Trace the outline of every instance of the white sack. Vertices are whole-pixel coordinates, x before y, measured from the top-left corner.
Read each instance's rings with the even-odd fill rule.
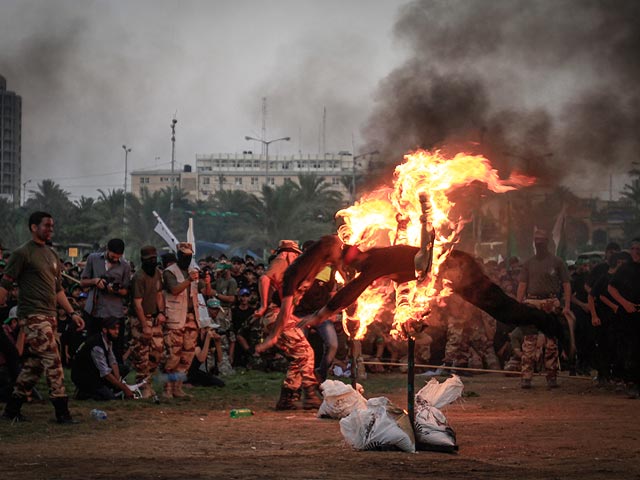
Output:
[[[378,397],[367,400],[367,408],[363,410],[355,410],[348,416],[340,420],[340,430],[346,442],[356,450],[398,450],[415,453],[415,442],[412,428],[408,417],[404,411],[394,405],[386,397]]]
[[[360,384],[357,385],[358,391],[354,390],[352,386],[336,380],[327,380],[320,385],[323,396],[323,401],[317,413],[317,417],[342,419],[357,409],[367,409],[367,404],[366,400],[361,393],[363,390]]]
[[[464,386],[459,376],[454,375],[440,384],[437,379],[433,378],[416,394],[416,404],[420,400],[424,401],[427,405],[440,409],[461,397]]]

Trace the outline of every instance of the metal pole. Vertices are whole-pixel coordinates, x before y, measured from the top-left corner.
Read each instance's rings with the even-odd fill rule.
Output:
[[[126,223],[126,217],[127,199],[126,194],[127,196],[127,185],[128,163],[128,153],[133,150],[125,145],[121,145],[125,153],[125,172],[124,177],[123,210],[122,234],[123,237],[125,237]]]
[[[170,193],[170,211],[173,211],[174,203],[174,184],[173,186],[174,181],[175,163],[175,127],[177,123],[177,119],[173,117],[171,125],[172,136],[171,139],[172,143],[171,164],[171,170]]]
[[[269,144],[272,142],[262,140],[262,144],[263,143],[265,147],[266,167],[266,177],[265,182],[268,186],[269,184]]]
[[[412,426],[414,424],[415,416],[415,338],[409,334],[408,339],[408,350],[407,355],[408,359],[407,382],[407,395],[408,415]]]

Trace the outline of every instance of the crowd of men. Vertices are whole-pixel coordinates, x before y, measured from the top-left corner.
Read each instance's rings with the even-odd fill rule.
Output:
[[[22,405],[38,395],[35,385],[44,372],[58,423],[73,423],[65,390],[63,366],[70,368],[76,399],[109,400],[121,397],[156,398],[152,379],[160,379],[164,399],[189,397],[183,385],[224,386],[223,377],[238,367],[282,370],[286,372],[276,410],[294,410],[301,396],[303,409],[319,407],[318,385],[330,375],[350,370],[349,358],[370,359],[369,372],[385,371],[382,359],[398,361],[406,354],[406,344],[390,336],[392,309],[383,308],[362,343],[349,342],[338,314],[312,322],[298,321],[331,310],[332,295],[339,288],[335,275],[349,267],[362,268],[361,280],[367,277],[366,266],[374,257],[344,245],[333,235],[305,243],[301,249],[296,241],[282,240],[265,266],[250,256],[194,259],[192,244],[179,243],[176,252],[159,253],[153,245],[142,246],[138,270],[123,257],[125,245],[121,239],[111,239],[103,251],[89,254],[80,265],[62,263],[51,246],[54,219],[46,212],[35,212],[28,221],[32,239],[10,253],[0,280],[0,315],[5,319],[0,338],[0,394],[6,402],[3,418],[23,422]],[[598,385],[615,384],[637,399],[640,371],[638,357],[640,330],[640,240],[632,241],[628,254],[615,244],[608,245],[604,264],[579,264],[571,274],[565,263],[549,251],[547,233],[536,232],[536,255],[527,261],[479,262],[492,280],[519,301],[565,317],[575,325],[576,357],[559,350],[554,338],[544,336],[534,327],[508,328],[456,295],[430,314],[429,327],[417,335],[417,363],[443,362],[443,366],[519,370],[522,388],[532,388],[534,371],[545,372],[548,388],[556,388],[560,360],[564,355],[569,369],[586,374],[596,369]],[[133,369],[136,379],[129,385],[123,379]],[[393,302],[393,289],[389,289],[389,303]]]

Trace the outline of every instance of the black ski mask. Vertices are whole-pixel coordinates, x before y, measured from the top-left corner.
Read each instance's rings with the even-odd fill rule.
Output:
[[[157,257],[153,257],[142,260],[141,265],[142,270],[148,275],[150,276],[154,276],[157,266]]]
[[[183,270],[187,270],[191,263],[192,255],[183,253],[182,251],[178,250],[177,255],[177,263],[180,269]]]

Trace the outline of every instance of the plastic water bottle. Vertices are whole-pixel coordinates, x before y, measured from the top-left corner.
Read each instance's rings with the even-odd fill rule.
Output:
[[[240,408],[238,409],[232,409],[230,412],[230,416],[231,418],[235,418],[246,417],[254,415],[254,412],[250,409],[244,408]]]
[[[107,419],[107,413],[104,411],[97,409],[92,409],[90,413],[91,417],[95,419],[95,420],[102,421]]]

